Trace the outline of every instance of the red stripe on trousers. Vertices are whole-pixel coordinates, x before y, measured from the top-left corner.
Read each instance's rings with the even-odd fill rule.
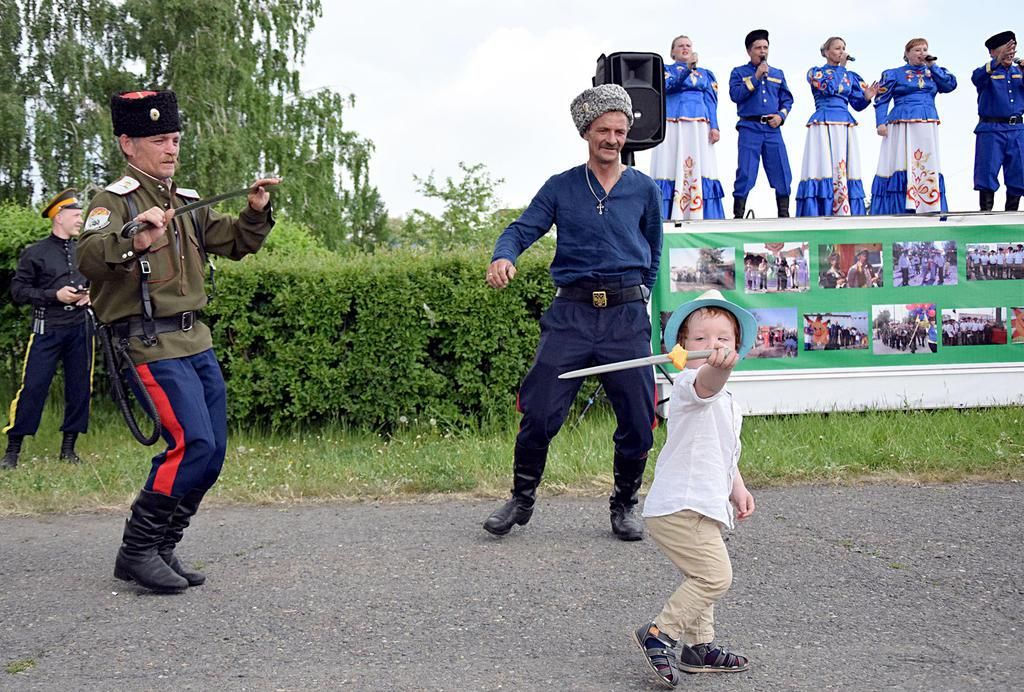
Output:
[[[184,432],[174,412],[166,393],[153,376],[147,364],[143,364],[136,367],[140,377],[155,405],[163,428],[169,432],[174,442],[174,446],[167,450],[164,460],[157,471],[153,485],[153,491],[171,496],[174,482],[181,462],[185,452]]]

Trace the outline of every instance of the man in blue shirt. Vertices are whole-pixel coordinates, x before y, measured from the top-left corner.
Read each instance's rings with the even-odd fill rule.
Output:
[[[516,274],[515,261],[527,248],[557,224],[557,247],[550,269],[557,295],[541,320],[541,336],[534,362],[521,385],[517,402],[522,419],[515,446],[512,497],[486,520],[483,528],[494,535],[506,535],[514,525],[525,525],[532,516],[536,493],[545,466],[549,444],[562,425],[583,380],[559,380],[557,375],[575,369],[651,355],[651,326],[646,304],[657,277],[662,243],[661,192],[653,179],[619,161],[633,117],[632,103],[622,86],[608,84],[586,90],[573,101],[570,109],[579,134],[588,142],[589,161],[550,178],[519,217],[498,238],[487,275],[487,283],[496,290],[506,287]],[[614,487],[610,500],[612,530],[621,540],[640,540],[643,533],[642,520],[634,514],[655,424],[655,392],[652,368],[639,368],[604,374],[600,378],[619,422],[614,435]]]
[[[738,165],[734,190],[734,218],[743,218],[747,196],[755,184],[761,158],[771,186],[776,192],[778,214],[780,218],[789,216],[789,198],[792,177],[787,153],[780,129],[792,108],[793,98],[782,71],[767,64],[769,44],[767,30],[759,29],[750,32],[744,39],[750,62],[732,70],[729,85],[730,98],[738,105]]]
[[[998,173],[1002,167],[1004,182],[1007,188],[1005,208],[1008,212],[1018,210],[1021,195],[1024,194],[1024,92],[1024,71],[1015,63],[1016,41],[1013,31],[1004,31],[989,38],[985,43],[992,59],[972,73],[972,80],[978,91],[979,123],[974,131],[977,136],[974,172],[974,188],[979,191],[981,211],[991,211],[994,204],[994,193],[999,188]]]

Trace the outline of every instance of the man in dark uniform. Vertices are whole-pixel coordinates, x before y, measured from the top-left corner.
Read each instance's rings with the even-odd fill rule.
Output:
[[[525,525],[532,515],[536,491],[545,467],[549,442],[558,432],[583,380],[559,380],[557,375],[573,369],[647,356],[651,354],[651,325],[645,304],[657,277],[662,243],[661,193],[652,179],[619,161],[634,115],[628,93],[619,85],[603,85],[585,91],[572,102],[571,112],[579,134],[589,143],[588,163],[549,178],[521,216],[498,237],[486,281],[494,288],[505,288],[516,273],[514,262],[523,251],[557,224],[557,249],[549,271],[557,288],[555,300],[541,319],[541,336],[535,360],[521,386],[517,405],[523,416],[514,451],[514,478],[511,498],[485,521],[484,528],[494,535],[505,535],[515,524]],[[655,391],[651,367],[604,374],[601,379],[619,422],[614,437],[614,487],[610,500],[613,533],[625,541],[642,539],[643,523],[634,513],[655,423]]]
[[[44,405],[58,362],[63,363],[64,375],[65,405],[60,459],[75,464],[82,462],[75,450],[77,435],[87,432],[93,353],[91,321],[86,311],[89,301],[85,278],[75,267],[76,238],[79,234],[82,220],[82,207],[74,189],[66,189],[51,199],[42,212],[42,216],[51,220],[51,235],[29,246],[22,253],[10,288],[14,303],[33,305],[33,326],[25,359],[21,386],[10,405],[9,424],[2,430],[8,435],[8,444],[0,468],[13,469],[17,466],[24,436],[36,434]]]
[[[974,186],[979,193],[981,211],[991,211],[994,204],[994,195],[999,186],[998,173],[1002,167],[1004,182],[1007,188],[1005,210],[1017,212],[1024,189],[1024,71],[1015,61],[1016,45],[1015,34],[1011,31],[1004,31],[989,38],[985,43],[991,59],[972,73],[972,81],[978,90],[978,104],[979,122],[974,131],[976,135],[976,148],[974,172]]]
[[[767,60],[769,48],[768,33],[765,29],[750,31],[745,38],[745,46],[750,58],[749,63],[732,69],[729,85],[730,97],[738,106],[738,165],[734,190],[734,218],[742,218],[745,212],[746,200],[756,180],[761,159],[770,184],[776,193],[778,217],[789,217],[789,203],[792,176],[785,144],[780,130],[792,108],[793,98],[782,70],[768,65]]]
[[[237,259],[260,249],[273,224],[267,185],[276,184],[278,179],[260,179],[252,187],[246,208],[235,218],[203,208],[174,217],[174,209],[198,198],[196,191],[178,187],[174,180],[182,128],[174,92],[137,91],[114,95],[111,102],[114,131],[127,162],[126,174],[92,199],[78,253],[79,268],[92,282],[90,291],[97,318],[109,327],[112,339],[127,347],[141,381],[159,413],[167,448],[153,458],[150,475],[132,506],[115,567],[115,577],[161,592],[174,592],[204,583],[204,575],[184,568],[173,552],[204,496],[218,478],[226,451],[226,391],[219,365],[214,355],[210,331],[196,316],[207,303],[204,281],[208,253]],[[133,220],[144,224],[134,237],[123,238],[122,228]]]

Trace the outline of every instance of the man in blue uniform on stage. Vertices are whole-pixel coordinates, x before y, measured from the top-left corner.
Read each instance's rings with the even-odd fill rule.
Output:
[[[558,374],[584,367],[651,355],[651,323],[645,306],[657,276],[662,245],[661,192],[652,178],[619,162],[634,115],[629,95],[620,85],[606,84],[584,91],[570,105],[577,131],[589,144],[588,162],[549,178],[524,213],[499,236],[486,279],[491,288],[503,289],[516,274],[515,262],[519,255],[557,224],[557,247],[550,269],[557,295],[541,320],[541,335],[534,363],[521,385],[517,405],[523,417],[515,446],[512,497],[486,520],[483,528],[494,535],[506,535],[514,525],[525,525],[532,516],[536,493],[546,462],[549,444],[562,425],[581,384],[581,379],[558,380]],[[655,424],[655,392],[652,368],[640,368],[604,374],[600,378],[619,422],[614,435],[614,487],[610,500],[612,531],[622,540],[640,540],[643,534],[642,520],[634,514]]]
[[[769,45],[767,30],[759,29],[750,32],[744,39],[750,62],[732,70],[729,85],[730,98],[738,105],[738,165],[734,190],[734,218],[743,218],[747,197],[757,178],[759,162],[762,158],[770,185],[775,190],[779,217],[788,217],[792,176],[787,153],[780,128],[791,111],[793,99],[782,71],[767,64]]]
[[[75,190],[68,188],[52,198],[41,214],[52,222],[49,237],[29,245],[22,253],[10,286],[14,303],[33,305],[33,326],[24,363],[22,382],[10,406],[9,423],[3,430],[9,440],[0,468],[13,469],[17,466],[24,436],[35,434],[39,426],[45,401],[58,364],[63,363],[65,404],[60,459],[75,464],[82,462],[74,449],[78,435],[87,432],[93,355],[92,325],[85,308],[90,304],[86,277],[76,269],[76,242],[82,223],[82,207]]]
[[[1013,31],[1004,31],[989,38],[984,44],[990,53],[991,59],[972,73],[972,80],[978,91],[979,123],[973,132],[977,135],[974,174],[974,188],[979,191],[981,211],[991,211],[994,204],[994,193],[999,187],[997,175],[1001,167],[1007,191],[1005,207],[1006,211],[1017,211],[1021,197],[1024,193],[1024,91],[1024,73],[1019,64],[1015,64],[1016,41]]]

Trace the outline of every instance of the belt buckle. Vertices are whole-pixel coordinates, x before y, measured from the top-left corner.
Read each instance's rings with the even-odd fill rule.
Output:
[[[1017,115],[1010,116],[1008,123],[1014,125],[1021,121],[1021,117]]]
[[[194,312],[190,311],[181,314],[181,330],[186,332],[192,330],[194,323]]]
[[[769,124],[769,120],[770,116],[768,115],[761,115],[760,118],[760,123],[763,124]]]
[[[608,297],[606,291],[592,291],[592,303],[595,308],[604,308],[608,306]]]

